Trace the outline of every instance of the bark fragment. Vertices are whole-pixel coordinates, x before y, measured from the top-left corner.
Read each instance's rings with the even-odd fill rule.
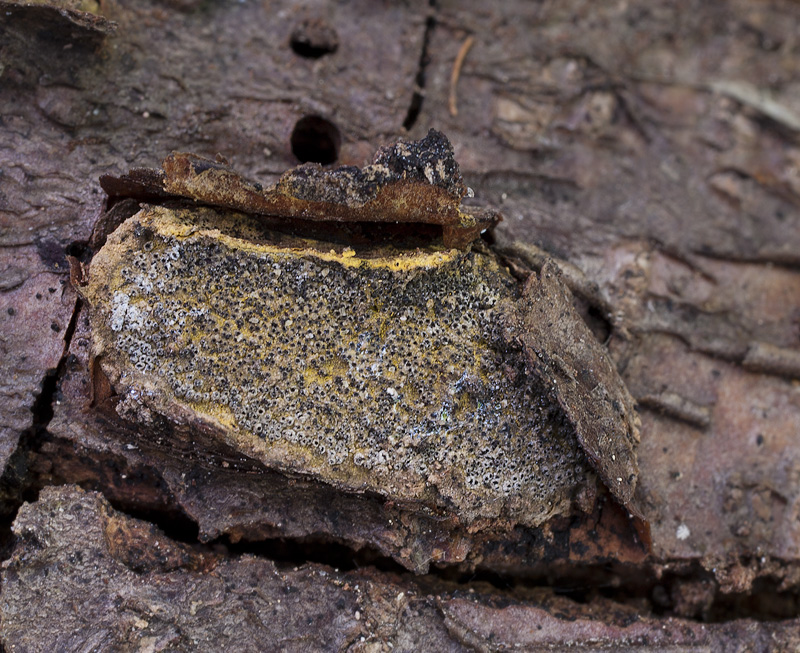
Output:
[[[118,25],[102,15],[100,3],[95,0],[3,0],[0,4],[0,9],[7,17],[16,13],[23,15],[23,20],[30,20],[41,25],[49,23],[53,24],[58,32],[71,32],[74,39],[81,39],[101,37],[114,32]]]
[[[572,646],[617,648],[683,646],[723,653],[742,641],[759,650],[791,650],[799,646],[797,628],[790,622],[761,623],[742,619],[723,624],[703,624],[679,618],[660,619],[606,599],[583,605],[545,589],[528,592],[524,601],[502,596],[485,587],[469,592],[445,582],[433,580],[424,585],[373,569],[340,571],[313,564],[290,568],[251,555],[229,556],[171,541],[151,526],[114,511],[101,495],[66,486],[44,490],[38,502],[22,507],[13,527],[19,539],[12,555],[3,565],[2,644],[6,649],[39,652],[91,648],[136,652],[144,647],[199,651],[262,650],[266,647],[292,651],[399,651],[550,650],[568,640]],[[685,602],[692,600],[688,586],[683,593]]]
[[[8,459],[16,447],[22,433],[30,429],[41,416],[33,414],[32,409],[37,397],[41,394],[48,374],[54,374],[68,344],[66,340],[77,297],[61,271],[66,270],[64,258],[34,275],[29,272],[43,266],[40,254],[34,247],[17,248],[13,261],[9,258],[5,261],[7,286],[0,291],[0,405],[0,469],[4,469]],[[33,349],[29,349],[32,342],[38,345]],[[28,272],[21,274],[22,265]]]
[[[573,308],[572,299],[555,264],[546,262],[538,273],[530,274],[524,288],[519,307],[508,307],[510,315],[507,324],[509,338],[522,343],[530,366],[559,403],[572,423],[581,446],[613,495],[637,517],[643,516],[633,499],[638,476],[638,468],[635,450],[639,440],[639,419],[634,407],[634,401],[607,354]]]
[[[291,226],[303,221],[355,223],[368,222],[438,225],[442,227],[445,247],[465,248],[483,231],[496,224],[500,216],[492,211],[474,210],[471,214],[460,211],[461,200],[468,192],[455,161],[451,144],[443,134],[432,129],[425,138],[415,142],[401,141],[378,151],[372,164],[361,169],[350,166],[327,170],[316,164],[306,164],[283,174],[274,187],[265,188],[258,182],[248,180],[224,163],[185,153],[173,153],[163,160],[161,171],[137,169],[122,177],[103,176],[100,183],[110,196],[162,201],[171,197],[188,198],[208,205],[227,208],[265,217]]]

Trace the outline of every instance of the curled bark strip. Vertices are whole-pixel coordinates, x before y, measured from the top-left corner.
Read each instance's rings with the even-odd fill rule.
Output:
[[[415,142],[399,141],[378,151],[372,164],[361,168],[344,166],[329,170],[315,164],[305,164],[284,173],[275,186],[267,188],[244,177],[224,163],[188,153],[173,152],[163,161],[163,171],[137,169],[122,177],[101,177],[101,184],[110,196],[162,199],[166,196],[192,199],[210,205],[279,219],[335,223],[376,222],[438,225],[442,227],[444,243],[447,247],[465,248],[483,231],[499,221],[499,214],[483,210],[466,213],[460,209],[461,199],[469,192],[463,181],[449,140],[442,134],[432,129],[425,138]]]
[[[743,361],[743,367],[749,371],[764,372],[794,379],[800,379],[800,350],[776,346],[768,343],[756,342],[750,344]]]
[[[698,428],[705,429],[711,425],[711,408],[692,401],[676,393],[666,391],[656,394],[650,394],[637,398],[640,404],[659,411],[668,416],[681,420]]]

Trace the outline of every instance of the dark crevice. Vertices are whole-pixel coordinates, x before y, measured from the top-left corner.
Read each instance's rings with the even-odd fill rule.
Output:
[[[66,366],[70,359],[69,349],[76,327],[82,304],[80,299],[77,299],[63,338],[64,342],[63,353],[56,368],[47,370],[43,379],[40,393],[36,397],[31,407],[32,415],[32,426],[21,435],[19,450],[22,446],[23,440],[29,440],[46,432],[53,415],[53,406],[59,391],[59,382]]]
[[[87,241],[75,241],[65,248],[66,256],[71,256],[77,259],[81,262],[86,263],[90,260],[93,254],[92,249]]]
[[[20,440],[19,446],[10,459],[0,483],[0,495],[3,499],[4,514],[10,523],[22,502],[35,502],[43,488],[49,486],[76,485],[87,491],[100,492],[116,511],[152,524],[173,540],[193,544],[199,541],[199,527],[176,503],[160,475],[152,469],[130,466],[125,459],[116,459],[113,454],[107,454],[100,465],[95,453],[41,429],[27,431]],[[137,488],[147,488],[147,492],[137,492]]]
[[[187,538],[181,539],[201,548],[233,557],[252,555],[271,561],[280,569],[296,568],[308,564],[324,565],[343,573],[367,569],[392,574],[417,585],[422,593],[475,591],[501,601],[530,601],[540,597],[542,589],[585,606],[602,599],[640,610],[647,604],[652,616],[662,618],[671,617],[706,623],[722,623],[736,619],[752,619],[760,621],[775,621],[796,618],[800,613],[800,595],[795,592],[779,592],[780,580],[763,578],[756,581],[752,591],[745,594],[722,594],[712,574],[696,563],[686,565],[681,572],[668,573],[658,577],[653,569],[646,565],[602,564],[560,564],[555,566],[543,563],[531,567],[524,576],[484,569],[467,571],[457,566],[432,567],[426,575],[417,575],[372,547],[356,547],[324,537],[311,536],[298,538],[271,538],[233,543],[225,536],[204,545]]]
[[[194,545],[199,543],[199,528],[196,522],[189,517],[185,512],[177,508],[167,507],[160,509],[146,508],[134,505],[128,502],[110,498],[104,493],[105,497],[116,511],[138,520],[149,523],[155,526],[170,539],[177,542]],[[90,488],[99,491],[103,492],[96,488]],[[84,489],[90,489],[85,487],[81,484]]]
[[[31,429],[36,432],[46,430],[47,426],[53,417],[53,402],[58,389],[58,381],[59,377],[58,370],[61,366],[61,361],[58,367],[47,371],[42,382],[42,388],[40,393],[36,398],[31,409],[33,414],[33,423]]]
[[[33,429],[39,431],[46,431],[53,416],[53,405],[59,389],[59,381],[70,358],[69,352],[72,339],[75,331],[82,306],[82,301],[77,298],[63,338],[64,343],[62,355],[55,370],[48,371],[42,384],[42,390],[32,406],[33,418]]]
[[[8,460],[0,480],[0,560],[9,557],[15,539],[11,531],[11,524],[23,502],[31,502],[37,500],[40,488],[31,486],[29,472],[27,466],[27,453],[36,441],[40,441],[47,432],[48,426],[53,417],[53,405],[57,398],[59,390],[59,382],[70,357],[68,353],[76,327],[81,305],[80,300],[76,300],[71,317],[63,337],[64,342],[63,353],[55,369],[47,370],[41,384],[41,391],[36,397],[31,407],[32,423],[30,427],[21,433],[17,447]]]
[[[214,541],[211,545],[222,546],[229,554],[236,556],[247,554],[267,559],[276,564],[279,568],[296,567],[305,564],[322,564],[342,572],[366,568],[403,575],[412,574],[391,558],[368,546],[355,548],[347,544],[320,537],[290,538],[270,538],[257,541],[240,541],[232,544],[228,538],[224,537]]]
[[[647,565],[601,564],[576,564],[562,563],[555,566],[544,563],[534,564],[523,576],[483,569],[467,572],[457,567],[433,568],[428,575],[410,578],[430,592],[443,591],[434,585],[443,583],[459,590],[473,588],[501,599],[523,601],[535,599],[536,593],[546,590],[557,596],[565,597],[578,604],[589,605],[598,600],[606,600],[641,611],[645,605],[653,617],[683,619],[705,623],[723,623],[737,619],[751,619],[759,621],[776,621],[797,618],[800,614],[800,593],[780,590],[781,580],[767,577],[756,580],[750,593],[726,594],[721,591],[712,573],[695,561],[684,566],[681,571],[671,572],[658,576],[653,568]]]
[[[746,618],[762,621],[772,621],[796,618],[800,612],[800,595],[796,592],[779,591],[780,579],[759,578],[747,594],[722,594],[712,573],[695,563],[682,565],[681,569],[658,576],[650,565],[533,563],[523,573],[504,573],[482,568],[468,570],[461,566],[432,567],[428,574],[418,576],[403,567],[392,558],[369,546],[361,547],[322,536],[315,536],[231,542],[226,535],[210,542],[200,542],[198,525],[170,499],[161,506],[138,504],[120,497],[117,486],[118,478],[129,478],[136,484],[159,484],[152,471],[135,471],[121,462],[119,469],[111,470],[104,481],[53,477],[49,483],[76,483],[85,489],[102,492],[114,509],[123,514],[152,524],[173,540],[187,544],[198,550],[232,558],[251,555],[273,562],[281,570],[311,564],[324,565],[343,573],[361,570],[372,570],[390,574],[412,583],[428,594],[474,591],[500,602],[537,602],[545,591],[583,605],[589,605],[598,600],[606,600],[641,611],[645,605],[652,616],[662,618],[673,617],[707,623],[719,623]],[[74,445],[54,437],[45,430],[31,435],[25,446],[48,451],[40,455],[66,456]],[[35,500],[41,484],[28,484],[25,500]],[[48,378],[48,390],[57,398],[57,375]],[[170,493],[165,486],[159,493],[166,496]],[[43,408],[40,417],[46,418],[47,410]]]
[[[494,233],[494,229],[489,229],[483,232],[482,232],[480,237],[485,244],[490,247],[496,244],[497,240]]]
[[[404,129],[408,131],[412,129],[416,122],[421,112],[425,95],[426,75],[428,66],[430,62],[429,50],[431,38],[436,25],[437,0],[429,0],[429,14],[426,20],[422,46],[417,72],[415,79],[415,88],[410,105],[403,123]]]
[[[761,578],[754,581],[752,591],[745,593],[738,593],[726,595],[718,594],[703,616],[703,621],[711,623],[719,623],[737,619],[753,619],[763,621],[774,621],[790,619],[796,619],[800,614],[800,596],[797,592],[779,591],[780,582],[767,578]]]

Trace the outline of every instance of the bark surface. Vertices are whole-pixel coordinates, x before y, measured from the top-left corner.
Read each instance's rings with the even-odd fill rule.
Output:
[[[460,650],[538,650],[590,643],[604,650],[625,646],[757,650],[797,647],[800,560],[800,6],[789,1],[579,3],[375,2],[3,2],[0,6],[0,450],[3,529],[2,644],[9,650],[258,648],[265,641],[290,650]],[[424,136],[432,126],[449,136],[474,205],[504,214],[491,242],[515,276],[558,274],[594,334],[607,349],[636,404],[640,436],[635,504],[650,527],[652,550],[647,556],[628,516],[609,496],[584,496],[585,515],[489,535],[457,529],[433,515],[414,515],[378,496],[331,492],[326,485],[264,469],[236,452],[209,445],[202,432],[162,442],[93,404],[105,381],[90,364],[88,313],[69,282],[68,255],[86,264],[102,243],[98,236],[139,210],[135,202],[120,202],[108,213],[99,177],[155,167],[173,150],[226,159],[238,172],[269,187],[300,160],[364,166],[381,145]]]

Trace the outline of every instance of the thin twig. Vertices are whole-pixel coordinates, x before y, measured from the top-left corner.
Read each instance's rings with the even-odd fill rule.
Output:
[[[449,100],[449,113],[454,117],[458,115],[456,90],[462,67],[466,56],[474,42],[474,38],[471,34],[464,41],[457,55],[451,72]]]

